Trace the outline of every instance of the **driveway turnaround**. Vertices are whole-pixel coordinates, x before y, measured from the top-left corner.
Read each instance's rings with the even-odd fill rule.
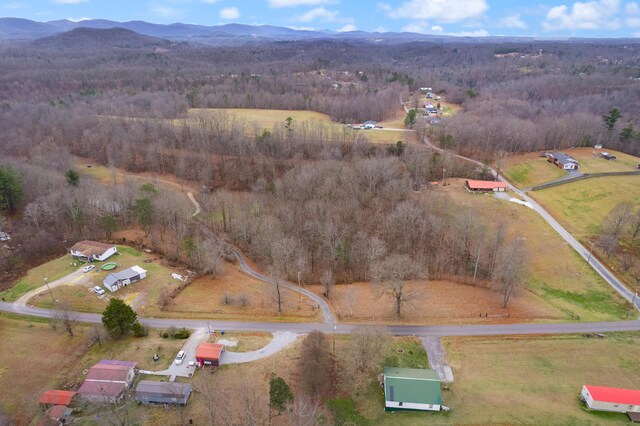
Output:
[[[220,364],[237,364],[251,362],[265,358],[266,358],[278,352],[296,341],[300,334],[289,332],[275,332],[273,335],[273,339],[265,346],[257,351],[247,352],[234,352],[224,351],[221,356],[220,360]]]
[[[65,285],[73,285],[87,283],[90,279],[92,272],[85,273],[80,267],[78,270],[51,282],[44,286],[37,288],[26,293],[16,300],[14,303],[21,306],[26,306],[29,300],[37,295],[49,290],[50,289]]]
[[[176,365],[173,358],[171,365],[167,369],[159,371],[141,370],[140,373],[147,374],[169,376],[169,381],[175,381],[175,377],[191,377],[192,374],[195,367],[189,367],[189,361],[195,361],[195,354],[199,344],[207,340],[209,336],[206,328],[199,328],[192,332],[191,336],[187,340],[181,349],[186,352],[183,361],[180,365]]]
[[[446,363],[444,350],[440,336],[427,336],[421,337],[421,341],[427,353],[430,368],[435,371],[442,382],[452,383],[454,380],[452,370],[448,364]]]

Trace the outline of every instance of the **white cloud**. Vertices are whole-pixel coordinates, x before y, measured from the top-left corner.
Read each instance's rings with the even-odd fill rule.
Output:
[[[627,2],[624,9],[626,15],[625,22],[626,26],[633,28],[637,28],[640,27],[640,5],[636,2]]]
[[[25,5],[21,3],[14,2],[12,3],[8,3],[3,6],[4,9],[14,10],[23,8]]]
[[[93,18],[86,17],[78,18],[74,18],[70,17],[66,20],[73,22],[80,22],[90,20]]]
[[[499,24],[502,27],[508,28],[525,29],[527,28],[527,24],[522,20],[520,14],[516,14],[514,15],[508,16],[500,20]]]
[[[425,34],[433,34],[453,36],[462,37],[485,37],[490,35],[486,30],[482,29],[472,31],[450,32],[444,32],[444,27],[437,25],[429,27],[427,22],[413,22],[403,27],[401,31]]]
[[[202,3],[209,4],[214,4],[218,2],[220,0],[201,0]]]
[[[318,7],[307,12],[294,18],[296,21],[303,22],[309,22],[317,20],[321,20],[326,22],[330,22],[335,21],[339,14],[339,11],[332,11],[328,10],[323,7]]]
[[[84,3],[88,1],[89,0],[53,0],[54,3],[61,4],[75,4]]]
[[[338,2],[335,0],[268,0],[269,6],[275,8],[287,7],[304,6],[312,6],[326,4],[334,4]]]
[[[391,5],[384,3],[378,3],[376,9],[378,10],[376,11],[387,12],[391,12],[393,9]]]
[[[220,10],[219,15],[221,19],[230,20],[238,19],[240,17],[240,13],[237,7],[229,7]]]
[[[576,2],[572,4],[570,8],[566,5],[562,5],[553,7],[547,12],[546,19],[543,23],[543,28],[547,30],[561,30],[568,29],[572,30],[587,29],[619,29],[622,24],[617,15],[620,10],[620,0],[595,0],[588,2]]]
[[[388,10],[388,16],[395,19],[407,18],[408,19],[429,19],[444,22],[456,22],[471,19],[476,19],[481,17],[490,8],[486,0],[459,0],[455,1],[443,0],[407,0],[398,7]],[[387,8],[387,4],[379,4],[378,7]]]
[[[156,3],[150,3],[150,9],[152,13],[164,19],[168,19],[177,20],[182,18],[184,14],[182,10],[181,10],[164,5]]]
[[[635,32],[630,35],[635,38],[640,38],[640,32]]]
[[[338,32],[346,32],[357,31],[357,27],[355,25],[351,24],[347,24],[338,30]]]

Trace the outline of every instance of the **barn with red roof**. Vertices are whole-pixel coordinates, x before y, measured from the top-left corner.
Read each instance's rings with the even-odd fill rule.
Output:
[[[197,362],[202,366],[211,366],[218,367],[221,355],[224,350],[224,345],[216,343],[203,343],[198,346],[195,357]]]
[[[588,407],[593,410],[627,413],[640,413],[640,390],[617,388],[589,385],[584,385],[582,391],[581,396]]]
[[[467,179],[465,187],[470,191],[477,192],[504,192],[506,189],[506,185],[504,182],[496,181],[469,180]]]

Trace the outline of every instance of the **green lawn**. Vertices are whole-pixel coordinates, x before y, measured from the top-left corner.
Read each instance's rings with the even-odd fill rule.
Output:
[[[452,200],[457,207],[470,209],[485,223],[489,224],[488,235],[501,223],[507,225],[507,234],[509,238],[523,238],[527,251],[527,271],[525,281],[526,290],[539,296],[539,300],[553,309],[558,317],[571,320],[579,316],[584,321],[607,321],[624,319],[629,305],[551,228],[541,216],[531,209],[493,197],[467,193],[462,188],[463,183],[460,181],[458,190],[449,190]],[[536,191],[535,195],[550,190]],[[552,189],[557,190],[565,186],[560,186]]]
[[[529,154],[510,156],[504,160],[503,173],[506,178],[515,186],[519,188],[524,188],[534,186],[560,178],[567,175],[567,172],[551,164],[534,153],[535,154]]]
[[[29,270],[25,276],[16,282],[13,287],[0,293],[0,298],[7,301],[12,302],[24,294],[45,284],[44,277],[47,277],[49,282],[56,280],[73,272],[79,268],[79,266],[73,266],[74,261],[67,255],[50,261]],[[76,265],[80,265],[76,260]]]
[[[604,338],[588,338],[578,335],[568,335],[549,337],[463,338],[445,338],[445,345],[448,360],[453,369],[455,381],[443,395],[444,403],[452,408],[450,415],[441,423],[458,424],[525,424],[600,425],[629,423],[625,414],[591,412],[585,409],[578,396],[584,384],[629,388],[637,388],[637,379],[640,369],[635,350],[640,341],[638,333],[613,333]]]
[[[640,208],[640,176],[620,176],[616,177],[605,177],[588,179],[528,193],[537,201],[557,220],[576,237],[580,238],[598,233],[600,225],[603,219],[615,205],[621,202],[629,202]]]

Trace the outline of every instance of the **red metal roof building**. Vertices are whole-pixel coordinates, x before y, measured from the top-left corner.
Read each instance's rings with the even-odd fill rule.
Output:
[[[504,192],[507,186],[504,182],[496,181],[466,180],[466,187],[471,191],[487,192],[491,191],[498,192]]]
[[[119,401],[127,389],[132,385],[136,373],[134,367],[136,363],[126,363],[129,365],[116,365],[99,363],[90,368],[85,380],[78,392],[82,398],[95,402],[102,403],[106,402],[111,403]]]
[[[593,410],[620,412],[625,413],[630,412],[635,413],[640,412],[640,390],[636,390],[589,385],[584,385],[581,395],[588,407]]]
[[[77,393],[78,392],[72,391],[52,390],[48,390],[43,393],[38,402],[39,404],[48,405],[59,405],[68,406]]]
[[[224,350],[224,345],[216,343],[203,343],[198,346],[195,357],[197,362],[199,363],[201,367],[206,365],[211,366],[219,366],[219,360],[221,355]]]

